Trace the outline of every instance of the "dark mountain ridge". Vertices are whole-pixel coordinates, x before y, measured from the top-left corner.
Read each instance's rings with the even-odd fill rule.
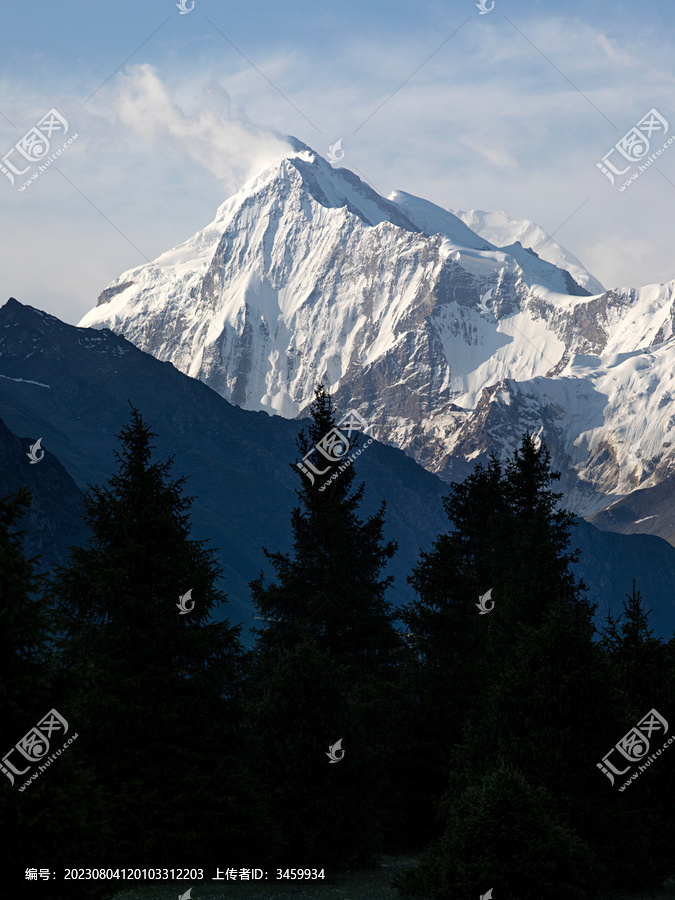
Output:
[[[235,407],[206,385],[179,372],[171,363],[159,361],[111,331],[75,327],[11,298],[0,310],[0,416],[8,427],[0,433],[0,471],[12,491],[20,482],[33,484],[55,544],[45,555],[46,564],[61,560],[69,540],[67,522],[77,531],[78,505],[75,489],[105,482],[115,469],[116,433],[128,422],[131,402],[157,434],[155,459],[175,458],[174,476],[187,475],[186,493],[195,497],[192,513],[193,537],[210,540],[223,568],[223,588],[229,596],[228,618],[247,627],[254,623],[248,583],[264,568],[269,573],[262,549],[290,551],[290,512],[297,502],[296,436],[303,423]],[[383,499],[387,501],[385,538],[398,540],[399,548],[387,571],[396,578],[389,597],[396,604],[406,603],[414,596],[406,580],[422,549],[429,549],[438,533],[448,528],[441,501],[448,486],[401,451],[374,441],[358,459],[357,480],[366,482],[363,514],[374,513]],[[575,571],[585,580],[601,621],[610,607],[618,610],[634,576],[654,614],[652,624],[658,633],[669,637],[675,627],[675,607],[671,587],[675,578],[675,549],[656,536],[602,533],[581,519],[572,540],[584,553]],[[30,443],[40,437],[46,453],[43,462],[31,466],[26,455]],[[39,530],[38,521],[27,517],[23,525],[34,542]],[[187,586],[177,585],[174,603]]]

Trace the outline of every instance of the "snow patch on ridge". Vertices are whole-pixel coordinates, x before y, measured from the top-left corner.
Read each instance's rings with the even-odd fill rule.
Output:
[[[209,385],[233,404],[294,418],[305,410],[321,377],[339,402],[358,409],[378,428],[378,437],[401,448],[442,477],[454,477],[453,464],[511,452],[526,428],[547,441],[569,506],[584,516],[639,487],[657,483],[675,462],[675,393],[674,284],[607,291],[574,258],[531,222],[510,220],[505,213],[455,213],[399,190],[384,199],[347,169],[336,169],[298,141],[292,155],[263,170],[220,206],[211,225],[150,263],[125,272],[109,286],[110,300],[85,315],[79,325],[113,329],[137,346]],[[572,279],[592,294],[582,297]]]

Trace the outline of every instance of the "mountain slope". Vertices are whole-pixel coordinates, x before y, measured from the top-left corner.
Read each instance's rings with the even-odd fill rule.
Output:
[[[0,472],[17,466],[20,482],[44,473],[46,494],[55,491],[49,453],[62,462],[80,486],[104,483],[115,468],[116,432],[129,421],[129,401],[137,406],[157,435],[156,459],[175,455],[174,475],[188,474],[186,492],[196,497],[192,512],[193,536],[210,540],[224,569],[224,588],[229,595],[229,617],[248,626],[253,623],[248,584],[263,569],[269,571],[261,548],[290,550],[290,513],[296,502],[297,477],[292,469],[298,457],[295,438],[302,423],[237,408],[204,385],[137,349],[124,338],[106,330],[78,329],[12,299],[0,308],[0,414],[16,433],[41,436],[46,458],[26,471],[22,455],[27,449],[13,436],[0,443]],[[357,478],[366,482],[364,510],[373,513],[383,498],[387,501],[385,537],[399,541],[399,549],[387,572],[396,576],[391,601],[404,604],[413,596],[405,578],[417,561],[420,548],[427,549],[448,524],[440,502],[448,487],[401,452],[375,442],[358,459]],[[675,549],[656,536],[604,534],[590,524],[580,521],[571,542],[584,551],[575,572],[586,580],[601,623],[608,609],[620,610],[624,594],[629,592],[635,576],[662,634],[670,637],[675,621],[675,600],[671,589],[675,578]],[[458,460],[454,477],[461,479],[468,464]],[[58,490],[44,501],[61,504],[63,495]],[[168,602],[174,603],[188,586],[180,584]],[[76,511],[66,504],[62,512],[67,519],[76,519]],[[29,522],[32,540],[40,522]]]
[[[302,423],[234,407],[208,387],[134,347],[126,339],[107,330],[79,329],[12,299],[0,308],[0,414],[15,433],[42,436],[42,447],[61,461],[78,485],[103,484],[115,469],[116,433],[129,421],[130,403],[136,406],[157,435],[156,459],[175,455],[174,475],[188,474],[186,493],[196,497],[192,518],[195,538],[208,538],[217,550],[224,570],[224,589],[229,595],[231,619],[253,624],[248,583],[267,567],[262,549],[290,551],[290,513],[297,501],[298,475],[293,471],[298,454],[295,442]],[[444,485],[399,451],[374,442],[358,459],[358,477],[366,482],[364,513],[375,513],[383,498],[388,500],[385,535],[400,542],[399,553],[387,572],[396,576],[391,601],[402,604],[411,597],[406,578],[422,546],[428,546],[443,526],[444,517],[440,501]],[[177,585],[175,601],[189,586]],[[47,465],[46,460],[28,469]]]
[[[524,247],[533,250],[542,259],[569,272],[575,281],[594,296],[605,292],[605,288],[583,265],[572,253],[558,244],[537,224],[528,220],[513,220],[505,211],[489,212],[481,210],[453,210],[450,211],[470,229],[498,247],[505,247],[518,242]]]
[[[652,487],[637,490],[594,515],[590,520],[599,530],[617,532],[623,534],[644,534],[657,535],[675,546],[675,478],[668,476],[664,480]]]
[[[64,564],[68,555],[68,547],[86,541],[87,530],[82,520],[84,509],[82,493],[60,462],[47,449],[38,463],[31,463],[28,454],[30,447],[40,435],[36,435],[30,439],[17,437],[0,418],[0,497],[5,497],[16,492],[23,485],[28,486],[33,494],[30,505],[19,522],[17,530],[26,532],[23,542],[25,553],[29,558],[40,556],[35,566],[38,571],[47,572],[56,564]],[[3,403],[2,409],[7,415],[7,410]]]
[[[565,269],[554,266],[517,241],[500,249],[476,234],[453,213],[400,191],[385,200],[346,169],[336,169],[297,140],[293,153],[264,170],[222,206],[210,227],[151,263],[126,272],[102,293],[98,306],[83,317],[81,325],[111,328],[145,351],[204,382],[237,406],[293,417],[305,414],[315,383],[321,377],[343,407],[354,406],[378,428],[378,438],[401,449],[445,480],[494,451],[502,458],[512,452],[525,428],[532,430],[551,447],[555,467],[562,472],[567,504],[588,517],[637,488],[655,485],[673,470],[675,452],[669,434],[675,419],[668,383],[675,364],[673,284],[607,291],[592,297]],[[515,223],[508,236],[505,223],[499,237],[526,236],[530,223]],[[633,446],[642,438],[642,463],[635,464]]]

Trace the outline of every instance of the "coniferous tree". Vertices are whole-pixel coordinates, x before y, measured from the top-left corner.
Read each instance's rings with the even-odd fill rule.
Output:
[[[319,384],[311,409],[312,423],[299,436],[298,447],[303,458],[321,441],[333,459],[316,454],[312,479],[294,469],[302,480],[291,522],[294,539],[292,554],[265,552],[276,573],[276,582],[266,583],[262,575],[251,585],[254,602],[264,622],[259,630],[251,695],[267,781],[286,839],[285,858],[314,864],[345,863],[367,859],[379,848],[381,829],[376,808],[384,799],[392,740],[396,661],[402,642],[393,625],[395,614],[385,596],[391,578],[382,577],[382,570],[395,551],[394,542],[383,542],[384,508],[363,522],[357,515],[365,487],[353,488],[355,469],[337,449],[345,446],[336,429],[336,416],[329,393]],[[360,455],[359,432],[344,428],[350,455]],[[341,738],[344,759],[334,764],[327,759],[328,747]],[[281,719],[273,710],[288,710]]]
[[[575,515],[559,506],[563,494],[550,489],[554,481],[560,481],[560,473],[552,470],[550,453],[544,444],[538,446],[533,436],[527,433],[509,461],[505,473],[504,487],[509,513],[509,529],[511,536],[507,542],[508,554],[503,556],[504,571],[513,584],[513,590],[506,584],[504,602],[509,605],[509,614],[495,618],[495,635],[500,634],[502,644],[508,644],[513,638],[515,629],[520,623],[538,627],[544,619],[549,603],[562,593],[566,605],[573,611],[581,629],[592,632],[595,607],[586,599],[584,582],[576,578],[571,567],[579,559],[579,552],[570,548]]]
[[[391,669],[400,640],[392,625],[395,615],[385,596],[392,577],[381,577],[382,570],[397,548],[394,541],[383,542],[385,504],[364,522],[357,515],[365,489],[364,483],[354,490],[355,469],[350,461],[330,460],[316,453],[325,473],[311,480],[294,469],[301,478],[301,488],[296,490],[301,505],[293,510],[291,522],[294,538],[293,555],[264,551],[277,576],[278,582],[266,585],[262,576],[252,583],[253,601],[269,624],[260,628],[260,647],[293,647],[302,631],[315,636],[320,647],[368,672]],[[320,383],[315,392],[315,400],[311,407],[312,420],[306,433],[302,430],[296,443],[303,458],[326,436],[336,437],[336,418],[331,397]],[[360,455],[360,433],[354,430],[346,436],[350,447],[341,456]],[[338,439],[330,446],[344,449],[345,444]]]
[[[626,711],[630,714],[640,719],[649,708],[660,705],[664,710],[671,705],[672,687],[667,644],[661,638],[655,638],[649,623],[650,610],[645,609],[643,598],[633,579],[632,592],[623,603],[623,611],[616,618],[608,611],[606,626],[603,630],[601,644],[616,672],[625,696]]]
[[[93,535],[86,547],[73,549],[68,566],[57,569],[50,591],[60,610],[61,658],[79,678],[77,710],[83,748],[101,780],[114,796],[109,859],[119,865],[146,862],[175,866],[177,858],[199,864],[227,846],[231,852],[255,849],[266,834],[264,812],[256,795],[255,781],[245,762],[240,694],[243,669],[238,627],[208,619],[226,599],[216,585],[221,572],[205,542],[190,539],[189,514],[192,498],[182,496],[184,478],[169,480],[173,460],[151,463],[153,434],[134,408],[130,425],[120,431],[122,452],[116,454],[120,468],[105,487],[92,487],[86,495],[86,520]]]
[[[419,871],[402,882],[407,890],[435,884],[433,896],[442,896],[442,885],[451,883],[450,873],[468,865],[461,842],[449,837],[462,827],[463,797],[472,795],[499,761],[517,774],[510,781],[515,809],[531,788],[544,791],[560,818],[560,824],[586,860],[583,879],[570,881],[556,896],[569,896],[568,890],[593,890],[596,883],[616,884],[629,870],[621,863],[626,857],[630,816],[620,810],[598,775],[596,764],[610,745],[621,718],[620,697],[611,669],[594,640],[593,612],[570,568],[578,555],[568,548],[573,516],[557,507],[560,497],[549,489],[559,475],[550,471],[550,454],[527,434],[502,475],[493,461],[494,522],[488,540],[494,541],[492,552],[482,551],[484,537],[473,535],[459,512],[456,489],[447,504],[454,527],[448,546],[468,546],[467,563],[447,552],[420,584],[417,621],[430,610],[424,592],[443,564],[445,584],[452,584],[468,611],[475,599],[464,594],[475,587],[466,571],[493,584],[494,610],[486,616],[483,645],[472,643],[473,659],[457,642],[458,657],[447,673],[466,667],[477,680],[473,703],[463,721],[462,738],[449,752],[450,782],[442,809],[446,827],[445,837],[431,849]],[[499,849],[472,850],[473,866],[477,858],[487,868],[506,871],[496,853],[518,853],[505,828]],[[480,514],[482,498],[475,486],[488,480],[481,470],[467,483],[469,507],[473,494]],[[634,841],[633,872],[647,861],[644,844]],[[446,896],[460,897],[477,886],[467,880]],[[525,888],[507,879],[501,886],[503,894]],[[534,847],[540,839],[535,828],[530,836]],[[529,890],[539,890],[535,879]]]
[[[544,897],[548,900],[578,900],[587,896],[585,888],[594,881],[593,858],[588,849],[561,819],[553,797],[543,788],[498,757],[488,772],[472,781],[453,803],[450,810],[445,802],[442,809],[448,817],[448,826],[442,837],[423,856],[418,869],[400,876],[395,880],[403,895],[428,900],[457,900],[469,897],[482,897],[489,887],[506,900]]]
[[[675,660],[673,656],[674,644],[655,637],[649,625],[650,610],[646,609],[640,592],[633,580],[632,591],[623,601],[623,611],[616,618],[609,612],[600,643],[618,680],[622,694],[623,726],[617,737],[621,737],[627,726],[632,727],[653,709],[669,724],[665,739],[670,737],[675,727]],[[675,793],[675,755],[672,744],[663,750],[664,736],[658,729],[649,739],[649,748],[643,756],[650,763],[640,772],[640,761],[637,766],[639,777],[621,792],[621,800],[630,808],[632,815],[644,823],[640,833],[648,848],[650,861],[645,867],[650,873],[675,874],[675,827],[672,816],[672,798]],[[658,876],[653,886],[660,886]],[[625,774],[626,781],[634,769]]]
[[[77,739],[79,723],[68,693],[72,685],[68,674],[58,666],[52,652],[53,619],[41,592],[45,578],[34,574],[35,559],[25,558],[21,531],[16,530],[20,518],[30,503],[30,489],[22,488],[14,495],[0,500],[0,716],[2,740],[0,758],[8,756],[0,771],[0,820],[3,826],[3,850],[7,863],[4,875],[7,882],[17,875],[13,896],[33,896],[36,886],[25,880],[25,869],[62,866],[64,860],[75,866],[99,865],[107,834],[105,800],[91,773],[84,768]],[[65,725],[56,719],[39,731],[47,739],[25,748],[36,760],[32,762],[13,748],[55,708]],[[59,900],[63,897],[99,896],[101,886],[72,884],[65,887],[51,883],[49,895]]]
[[[486,678],[484,648],[490,621],[488,614],[478,615],[478,599],[490,591],[497,597],[502,595],[500,565],[506,504],[502,480],[502,467],[494,456],[486,466],[479,465],[463,483],[452,483],[450,493],[442,502],[452,528],[447,533],[439,535],[430,552],[421,552],[420,561],[408,578],[419,597],[401,611],[410,647],[406,668],[409,691],[415,699],[407,708],[408,713],[403,719],[405,734],[403,755],[411,762],[401,777],[407,788],[407,812],[410,841],[427,843],[438,831],[433,810],[440,799],[448,779],[451,748],[458,743],[468,720],[479,713],[477,708]],[[488,609],[492,602],[488,597],[484,603]]]

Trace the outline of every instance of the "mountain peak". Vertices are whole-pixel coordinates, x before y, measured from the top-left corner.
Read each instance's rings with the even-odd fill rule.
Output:
[[[453,210],[454,215],[458,218],[470,229],[501,249],[507,249],[517,243],[524,249],[537,255],[540,259],[568,272],[574,281],[592,296],[603,294],[605,290],[604,286],[597,280],[569,250],[555,242],[549,234],[533,221],[513,219],[507,212],[502,210],[491,212],[483,210]]]
[[[335,167],[310,147],[294,137],[289,138],[293,151],[278,162],[269,166],[245,183],[241,190],[220,207],[218,215],[229,213],[235,201],[245,202],[254,197],[264,204],[270,190],[277,189],[279,202],[287,199],[286,194],[295,190],[306,193],[317,203],[326,209],[346,209],[368,226],[374,226],[386,221],[409,232],[419,230],[409,219],[401,208],[384,198],[357,175],[347,168]]]
[[[60,320],[44,311],[22,303],[12,296],[0,307],[0,316],[5,319],[12,320],[18,320],[19,318],[35,320],[35,319],[48,320],[52,322],[60,324]]]

